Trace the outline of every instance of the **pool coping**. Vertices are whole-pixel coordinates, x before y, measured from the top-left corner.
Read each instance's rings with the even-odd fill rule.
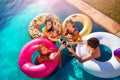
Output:
[[[71,4],[71,5],[75,7],[83,13],[85,14],[90,18],[96,23],[106,30],[107,31],[119,37],[120,37],[120,24],[116,22],[107,16],[96,9],[84,2],[85,1],[79,0],[66,0],[67,2]]]

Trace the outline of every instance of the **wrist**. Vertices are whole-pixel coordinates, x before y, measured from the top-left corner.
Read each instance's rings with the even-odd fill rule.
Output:
[[[76,54],[73,50],[72,54],[75,58]]]
[[[73,54],[75,54],[75,51],[72,51]]]

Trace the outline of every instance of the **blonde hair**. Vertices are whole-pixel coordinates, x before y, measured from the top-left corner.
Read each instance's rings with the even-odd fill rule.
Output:
[[[65,28],[69,22],[70,23],[73,24],[73,28],[74,26],[74,22],[70,19],[71,20],[67,20],[65,24]]]

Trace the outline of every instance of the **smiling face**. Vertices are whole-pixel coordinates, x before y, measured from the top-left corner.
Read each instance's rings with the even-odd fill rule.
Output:
[[[53,26],[53,21],[50,19],[49,19],[45,21],[46,27],[48,30],[52,28]]]
[[[46,55],[48,51],[47,47],[43,44],[40,44],[37,49],[41,54]]]
[[[46,23],[46,27],[49,31],[50,27],[51,29],[53,25],[51,21],[50,21]]]
[[[73,23],[69,22],[67,22],[66,25],[67,28],[69,28],[73,27]]]
[[[66,25],[64,25],[68,28],[70,28],[74,27],[74,24],[72,20],[68,20],[67,22],[66,20]]]

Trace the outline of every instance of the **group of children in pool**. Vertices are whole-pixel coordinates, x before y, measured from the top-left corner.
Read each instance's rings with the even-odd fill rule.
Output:
[[[95,59],[100,57],[101,53],[100,55],[99,42],[99,40],[95,38],[91,38],[86,41],[80,40],[78,40],[79,34],[79,32],[77,28],[75,28],[74,23],[72,20],[67,20],[69,21],[66,21],[65,27],[63,35],[65,39],[69,40],[70,42],[63,41],[62,38],[58,39],[58,42],[61,43],[62,43],[62,44],[58,50],[57,51],[55,50],[51,50],[47,49],[45,45],[44,44],[40,44],[37,49],[40,54],[41,55],[38,55],[35,61],[35,63],[36,65],[48,60],[55,60],[60,54],[62,50],[66,47],[68,48],[68,51],[72,53],[72,57],[73,56],[77,59],[79,60],[77,61],[83,62],[88,60],[92,58],[96,58]],[[57,40],[54,40],[54,34],[55,36],[61,34],[61,30],[57,27],[54,27],[53,24],[52,20],[49,19],[45,21],[46,27],[44,27],[44,29],[42,31],[44,35],[43,34],[43,38],[46,38],[50,40],[51,41],[55,42]],[[73,45],[74,44],[83,44],[87,45],[87,46],[89,50],[89,54],[88,55],[81,58],[77,55],[76,54],[71,45]],[[57,52],[57,54],[53,57],[49,57],[50,53],[52,53],[53,52]]]

